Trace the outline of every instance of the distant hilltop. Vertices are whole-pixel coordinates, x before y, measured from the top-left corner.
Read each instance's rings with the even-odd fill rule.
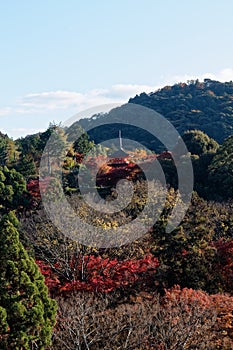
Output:
[[[135,103],[152,109],[166,117],[176,128],[181,135],[187,130],[196,129],[201,130],[221,144],[225,138],[233,134],[233,81],[223,83],[209,79],[205,79],[203,83],[198,80],[192,80],[185,83],[179,83],[172,86],[166,86],[155,92],[149,93],[142,93],[129,100],[129,103]]]
[[[201,130],[220,144],[228,137],[233,134],[233,81],[223,83],[207,79],[202,82],[197,80],[184,83],[179,83],[172,86],[166,86],[154,92],[148,94],[144,92],[131,98],[128,102],[140,105],[154,110],[159,113],[172,123],[182,137],[187,130]],[[78,134],[83,128],[89,130],[87,144],[93,140],[96,145],[108,139],[111,134],[111,139],[117,139],[119,130],[121,130],[124,138],[137,141],[141,145],[158,154],[167,150],[157,139],[147,131],[128,124],[117,124],[116,117],[114,120],[114,109],[108,113],[95,115],[89,118],[84,118],[76,122],[67,130],[59,131],[62,133],[67,132],[69,142],[69,134]],[[0,132],[0,164],[5,165],[9,163],[17,161],[20,153],[25,154],[30,154],[38,166],[41,154],[47,141],[53,130],[59,127],[51,124],[45,132],[27,136],[15,141]],[[114,145],[108,145],[114,152]],[[126,149],[131,150],[126,143]]]
[[[233,134],[233,82],[220,82],[206,79],[202,82],[195,80],[187,81],[187,83],[179,83],[172,86],[166,86],[154,92],[148,93],[142,92],[141,94],[129,99],[129,103],[137,104],[154,110],[159,113],[172,123],[182,137],[187,130],[200,130],[221,144],[225,138]],[[96,115],[90,118],[83,118],[76,123],[89,131],[89,136],[95,143],[99,143],[109,138],[110,134],[117,139],[119,127],[122,130],[124,137],[132,140],[136,140],[141,144],[155,152],[160,153],[166,149],[148,133],[144,130],[125,124],[120,125],[114,124],[114,110],[106,114]]]

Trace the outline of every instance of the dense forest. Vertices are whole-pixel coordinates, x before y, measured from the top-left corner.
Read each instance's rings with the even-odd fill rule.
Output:
[[[194,81],[190,81],[186,83],[182,83],[171,86],[167,86],[153,93],[148,94],[144,93],[129,100],[129,103],[136,103],[153,109],[165,116],[176,127],[181,135],[187,130],[196,129],[203,131],[210,137],[214,138],[217,142],[222,143],[224,139],[232,134],[233,128],[233,101],[232,97],[233,91],[233,82],[222,83],[205,78],[204,82]]]
[[[233,349],[233,118],[233,82],[222,83],[205,78],[204,82],[194,81],[168,86],[149,94],[143,93],[129,100],[131,104],[138,104],[152,109],[166,117],[177,129],[186,145],[188,154],[192,161],[194,176],[194,188],[190,205],[179,226],[169,233],[165,230],[169,216],[179,196],[179,185],[172,150],[168,150],[144,130],[117,123],[114,119],[114,111],[84,119],[67,128],[51,123],[46,131],[15,140],[0,132],[0,349],[7,350],[62,349],[79,350],[114,350],[215,349],[228,350]],[[159,217],[146,234],[129,243],[107,248],[86,245],[70,238],[55,226],[49,218],[44,207],[43,198],[56,186],[58,179],[52,169],[60,176],[58,164],[62,164],[62,190],[74,213],[91,226],[97,238],[99,227],[109,233],[124,224],[129,223],[142,213],[147,203],[149,183],[157,181],[151,165],[158,161],[166,178],[166,189],[159,182],[151,196],[152,205],[157,206],[165,193],[165,203]],[[117,198],[117,182],[123,178],[133,183],[133,198],[124,209],[113,214],[99,210],[98,214],[84,201],[78,180],[81,175],[90,181],[88,191],[90,197],[94,188],[100,196],[100,206],[103,201],[112,201]],[[117,138],[120,129],[126,138],[136,140],[147,148],[126,149],[128,158],[118,164],[109,162],[109,158],[118,148],[116,144],[97,145],[111,136]],[[68,220],[65,208],[58,214]],[[142,162],[147,170],[148,179],[140,167]],[[44,156],[46,166],[41,170],[40,163]],[[78,227],[80,238],[85,225]],[[83,133],[83,128],[89,128],[89,133]],[[58,196],[54,195],[54,204],[59,200]],[[95,168],[99,169],[94,181]],[[73,142],[75,135],[81,136]]]

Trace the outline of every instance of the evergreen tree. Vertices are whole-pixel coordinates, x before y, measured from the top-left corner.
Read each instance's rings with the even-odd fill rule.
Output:
[[[35,162],[38,167],[39,165],[39,163],[42,152],[40,147],[41,145],[41,133],[36,133],[38,134],[28,135],[26,137],[16,140],[16,143],[20,152],[20,158],[25,158],[23,157],[28,156],[32,158]]]
[[[16,209],[20,207],[26,206],[28,203],[28,199],[26,189],[26,184],[24,179],[22,175],[14,169],[9,170],[5,165],[4,167],[0,167],[0,211],[3,212]]]
[[[10,167],[13,166],[18,159],[19,154],[16,143],[6,135],[5,135],[0,132],[0,165],[4,166],[5,165]]]
[[[75,152],[77,152],[81,154],[85,154],[85,155],[91,150],[94,145],[94,143],[92,140],[91,142],[87,133],[83,133],[74,143],[73,147],[74,147]]]
[[[0,224],[0,349],[5,350],[20,350],[43,349],[50,344],[52,331],[55,322],[56,306],[55,301],[49,298],[47,288],[44,283],[44,279],[33,259],[27,253],[19,239],[19,235],[17,230],[18,222],[14,214],[12,212],[2,217]]]
[[[68,142],[72,142],[74,151],[81,154],[86,155],[87,155],[90,150],[94,147],[95,143],[91,140],[89,135],[82,127],[79,123],[80,122],[77,122],[72,125],[66,131],[67,136],[67,140]]]
[[[64,161],[67,152],[66,137],[64,130],[61,127],[54,124],[50,124],[49,128],[41,135],[41,142],[40,146],[43,153],[43,160],[39,167],[41,167],[43,162],[43,170],[40,168],[41,172],[44,175],[51,175],[52,165],[59,168]],[[46,162],[46,167],[44,166]]]
[[[167,288],[171,287],[178,284],[183,288],[185,287],[197,289],[202,289],[208,292],[215,293],[219,291],[219,275],[215,273],[214,268],[216,261],[216,250],[212,243],[215,232],[214,221],[213,223],[214,211],[207,204],[207,202],[202,199],[194,192],[190,206],[180,225],[170,233],[166,232],[167,221],[175,202],[175,193],[171,190],[168,197],[160,219],[154,226],[152,234],[155,243],[152,249],[153,254],[158,258],[160,264],[158,268],[157,283]]]
[[[17,171],[19,172],[27,179],[31,176],[36,175],[37,173],[36,165],[33,158],[30,154],[26,154],[26,155],[20,157],[17,167]]]

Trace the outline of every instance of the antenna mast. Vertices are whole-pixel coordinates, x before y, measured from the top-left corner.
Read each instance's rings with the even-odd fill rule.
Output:
[[[120,149],[123,150],[122,142],[121,131],[120,129],[119,132],[119,141]]]

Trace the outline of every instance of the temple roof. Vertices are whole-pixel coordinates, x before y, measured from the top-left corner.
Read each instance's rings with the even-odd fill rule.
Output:
[[[112,153],[110,157],[113,158],[125,158],[129,156],[124,150],[125,149],[121,148],[115,152],[113,154]]]

